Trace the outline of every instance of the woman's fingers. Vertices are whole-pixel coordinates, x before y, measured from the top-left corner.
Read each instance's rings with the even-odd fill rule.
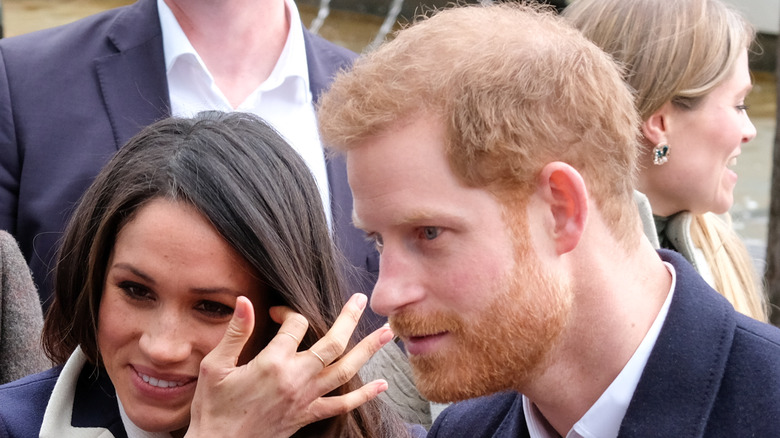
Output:
[[[366,361],[378,350],[392,339],[392,331],[385,325],[361,341],[350,351],[344,354],[367,302],[365,294],[355,294],[347,303],[329,331],[308,350],[297,351],[308,330],[307,319],[286,307],[273,307],[270,312],[273,320],[280,324],[279,332],[264,349],[244,366],[236,367],[237,361],[251,333],[255,321],[251,303],[244,297],[238,298],[233,317],[221,342],[201,363],[201,372],[191,410],[193,416],[187,436],[254,436],[260,433],[270,436],[288,436],[306,424],[345,413],[376,397],[388,387],[384,380],[374,381],[346,394],[329,397],[325,396],[354,377]]]
[[[289,347],[290,344],[295,344],[295,351],[306,334],[309,324],[305,317],[295,312],[287,306],[273,306],[269,311],[272,320],[280,324],[280,328],[271,342],[273,344],[281,344],[284,348]]]
[[[349,381],[367,362],[373,355],[393,339],[394,335],[389,326],[385,325],[372,333],[362,340],[344,356],[324,370],[316,384],[320,393],[327,393]]]
[[[319,365],[326,367],[341,356],[344,352],[361,317],[367,303],[367,298],[365,294],[358,293],[351,296],[345,305],[331,328],[326,335],[310,347],[310,353]]]
[[[240,354],[253,331],[255,318],[252,303],[248,298],[241,296],[237,298],[234,312],[225,334],[220,342],[204,359],[201,364],[202,369],[205,361],[208,367],[225,368],[232,368],[236,366]]]
[[[344,414],[356,408],[373,399],[388,389],[388,383],[384,380],[377,380],[366,384],[360,388],[344,395],[327,397],[320,397],[311,404],[309,410],[312,418],[308,422],[310,423],[335,416]]]

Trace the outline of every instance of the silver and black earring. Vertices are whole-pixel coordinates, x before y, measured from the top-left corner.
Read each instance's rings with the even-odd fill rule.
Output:
[[[660,166],[667,162],[670,155],[670,146],[665,143],[660,143],[653,148],[653,163]]]

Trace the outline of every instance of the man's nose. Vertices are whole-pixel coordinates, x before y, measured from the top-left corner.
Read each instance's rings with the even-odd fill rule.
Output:
[[[385,244],[380,259],[379,276],[371,297],[371,307],[376,313],[387,316],[391,316],[398,313],[400,309],[423,299],[425,295],[420,276],[422,274],[419,263],[415,263],[410,256],[404,254],[402,249],[397,251]]]

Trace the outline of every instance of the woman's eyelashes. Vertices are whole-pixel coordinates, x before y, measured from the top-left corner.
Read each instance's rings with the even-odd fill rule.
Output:
[[[230,305],[214,300],[198,300],[193,306],[194,310],[210,318],[217,319],[223,319],[227,317],[231,317],[234,311],[234,307]],[[145,302],[150,302],[156,300],[156,296],[151,289],[139,283],[132,281],[122,281],[117,284],[118,288],[122,290],[126,297],[134,301]]]
[[[222,318],[232,316],[234,308],[219,302],[206,300],[202,300],[195,306],[196,310],[197,310],[208,316],[215,318]]]
[[[130,281],[121,281],[117,285],[124,293],[128,297],[135,300],[143,301],[152,300],[151,292],[148,288],[136,282]]]

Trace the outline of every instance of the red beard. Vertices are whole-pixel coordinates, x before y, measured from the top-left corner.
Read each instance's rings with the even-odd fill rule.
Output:
[[[389,317],[392,330],[404,340],[412,336],[448,332],[448,339],[435,352],[410,356],[418,390],[433,402],[449,402],[482,396],[505,390],[521,390],[543,369],[550,350],[554,347],[568,320],[572,303],[572,295],[562,280],[543,271],[536,257],[527,252],[513,271],[498,280],[485,291],[497,291],[478,314],[466,320],[458,314],[444,311],[425,314],[408,311]],[[475,307],[480,305],[480,296],[474,296]]]

